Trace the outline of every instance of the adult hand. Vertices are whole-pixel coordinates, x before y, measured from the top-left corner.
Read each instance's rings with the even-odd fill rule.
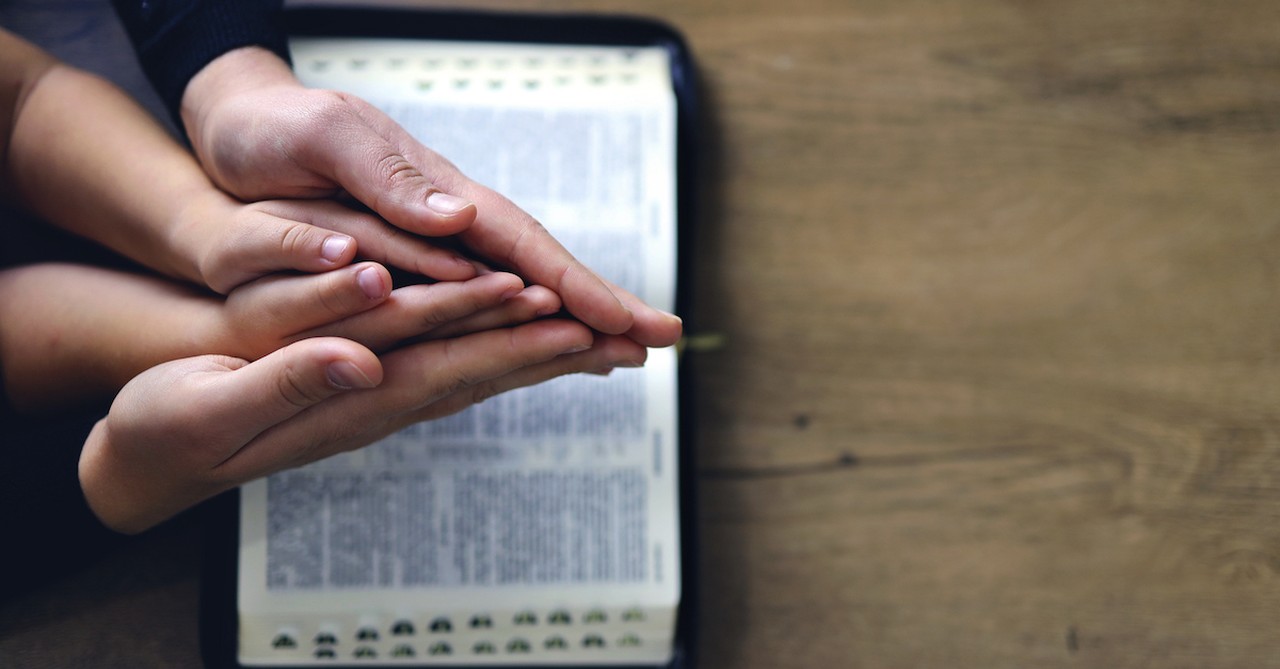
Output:
[[[314,338],[297,342],[255,362],[222,356],[202,356],[169,362],[143,372],[120,391],[107,417],[97,424],[86,441],[79,464],[80,483],[90,507],[107,526],[125,533],[140,532],[205,499],[250,480],[368,444],[407,425],[447,415],[499,393],[566,374],[642,364],[646,350],[624,337],[602,337],[592,345],[592,333],[580,324],[568,321],[545,321],[405,347],[379,358],[359,344],[339,338]]]
[[[388,225],[376,216],[351,210],[336,202],[319,200],[242,203],[217,188],[193,156],[181,146],[123,91],[101,78],[58,62],[26,42],[0,31],[0,189],[0,199],[10,199],[50,223],[101,244],[161,273],[200,284],[224,294],[245,282],[283,269],[320,273],[346,264],[359,255],[439,280],[463,280],[475,276],[481,268],[473,261]]]
[[[495,192],[465,177],[445,158],[421,145],[397,124],[366,102],[344,93],[303,88],[283,61],[265,49],[249,47],[232,51],[214,60],[190,81],[182,100],[182,117],[195,151],[212,179],[223,188],[241,198],[253,200],[271,197],[325,197],[345,190],[396,227],[423,236],[455,235],[476,255],[557,293],[570,313],[600,333],[624,334],[645,346],[673,345],[681,331],[680,319],[649,307],[620,289],[610,287],[565,250],[535,219]]]

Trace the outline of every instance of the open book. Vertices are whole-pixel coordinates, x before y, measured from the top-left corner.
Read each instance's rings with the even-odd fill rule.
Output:
[[[652,349],[645,369],[617,369],[608,377],[578,375],[505,394],[446,419],[415,425],[374,445],[246,485],[240,493],[236,594],[236,662],[244,666],[379,665],[673,665],[681,658],[677,619],[683,592],[676,352]],[[425,144],[451,159],[469,176],[502,192],[546,225],[571,252],[606,277],[659,308],[676,311],[677,99],[674,91],[672,49],[659,45],[609,46],[298,35],[291,43],[296,73],[309,86],[351,91],[382,110]]]

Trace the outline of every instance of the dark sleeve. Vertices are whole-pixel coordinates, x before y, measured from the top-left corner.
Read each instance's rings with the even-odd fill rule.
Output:
[[[282,0],[111,0],[138,54],[143,69],[179,128],[182,124],[179,114],[182,95],[189,80],[207,64],[224,53],[244,46],[262,46],[289,62],[286,38],[280,22]]]
[[[0,601],[84,565],[125,539],[103,526],[89,508],[79,485],[78,460],[85,439],[98,418],[105,414],[105,406],[47,416],[25,416],[14,412],[0,384],[0,475],[0,530],[8,547],[1,561],[7,565],[0,575]]]

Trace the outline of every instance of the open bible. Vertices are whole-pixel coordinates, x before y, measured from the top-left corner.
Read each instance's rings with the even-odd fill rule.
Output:
[[[242,487],[237,515],[232,666],[426,665],[674,666],[683,658],[682,466],[676,351],[652,350],[645,368],[615,370],[610,376],[577,375],[504,394],[445,419],[415,425],[376,444]],[[633,43],[614,35],[603,44],[590,44],[591,18],[569,23],[587,32],[569,44],[542,34],[541,41],[429,39],[404,34],[422,14],[330,11],[295,16],[291,47],[296,73],[309,86],[347,91],[370,102],[475,179],[500,191],[543,223],[572,253],[607,278],[661,309],[676,311],[680,81],[684,49],[648,22]],[[450,17],[458,26],[519,27],[520,18]],[[626,36],[628,20],[612,26]],[[432,31],[447,30],[436,17]]]

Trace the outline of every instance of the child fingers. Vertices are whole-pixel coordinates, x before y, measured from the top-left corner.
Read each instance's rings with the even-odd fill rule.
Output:
[[[370,309],[385,301],[391,291],[391,279],[386,269],[374,263],[360,263],[321,274],[293,275],[273,275],[241,287],[228,296],[226,303],[227,324],[233,334],[252,335],[269,340],[287,339],[325,324],[337,322]]]
[[[305,222],[324,230],[342,234],[356,240],[361,257],[438,280],[463,280],[475,277],[480,269],[476,262],[451,249],[443,240],[435,242],[389,224],[375,215],[354,210],[338,202],[324,200],[320,201],[270,203],[264,208],[277,216]]]
[[[548,288],[536,285],[527,287],[514,296],[498,305],[463,318],[452,321],[432,330],[427,336],[434,339],[457,336],[525,323],[539,318],[554,315],[560,311],[562,304],[558,296]]]
[[[525,288],[519,278],[509,273],[492,273],[463,282],[443,282],[435,284],[410,286],[393,291],[390,298],[377,308],[345,320],[320,327],[305,334],[338,336],[358,341],[376,351],[385,350],[401,342],[426,335],[434,339],[436,330],[483,314],[502,309],[507,302],[515,300],[518,308],[527,308],[530,300],[520,298]]]
[[[306,222],[278,217],[255,208],[244,213],[243,223],[216,245],[202,262],[201,273],[206,283],[211,289],[224,294],[249,281],[275,272],[291,270],[312,273],[328,271],[348,264],[354,259],[357,251],[357,241],[351,236],[341,232],[317,227]]]

